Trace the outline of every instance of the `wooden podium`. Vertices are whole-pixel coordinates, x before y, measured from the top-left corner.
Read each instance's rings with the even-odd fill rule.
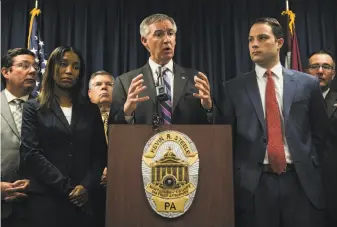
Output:
[[[180,217],[172,219],[162,217],[153,211],[146,197],[143,183],[141,166],[142,160],[143,150],[148,140],[155,134],[151,125],[110,125],[109,132],[108,174],[107,197],[106,222],[106,227],[218,227],[234,227],[234,205],[233,192],[232,145],[231,130],[230,126],[224,125],[167,125],[160,126],[159,131],[172,130],[178,131],[185,134],[194,142],[199,153],[200,164],[199,169],[199,180],[196,195],[192,205],[188,211]]]

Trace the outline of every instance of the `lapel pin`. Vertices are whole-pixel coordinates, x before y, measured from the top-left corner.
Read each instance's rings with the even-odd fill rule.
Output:
[[[186,78],[183,76],[180,78],[184,80]]]
[[[337,107],[337,103],[336,103],[332,106]]]

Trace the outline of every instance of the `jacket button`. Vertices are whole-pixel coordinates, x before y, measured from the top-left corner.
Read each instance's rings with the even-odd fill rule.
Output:
[[[266,145],[267,141],[264,137],[263,139],[263,143],[265,143]]]

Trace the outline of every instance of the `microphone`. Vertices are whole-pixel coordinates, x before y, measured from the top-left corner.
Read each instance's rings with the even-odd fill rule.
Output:
[[[162,67],[159,67],[156,73],[157,73],[156,91],[156,95],[159,101],[167,101],[168,99],[167,90],[164,84],[163,73]]]
[[[156,96],[156,98],[154,104],[154,112],[152,118],[152,122],[153,128],[156,132],[158,130],[158,126],[163,123],[163,120],[160,111],[159,112],[160,106],[160,104],[164,99],[165,101],[166,91],[163,79],[162,71],[162,67],[160,66],[157,70],[156,72],[157,76],[157,80],[155,84]]]

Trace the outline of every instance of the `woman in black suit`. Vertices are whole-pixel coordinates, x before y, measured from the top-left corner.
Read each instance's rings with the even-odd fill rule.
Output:
[[[106,157],[107,149],[101,116],[97,105],[92,104],[86,99],[81,97],[80,90],[84,73],[84,63],[81,59],[80,54],[71,47],[58,47],[50,55],[42,83],[41,91],[37,99],[28,101],[24,106],[22,125],[22,142],[20,150],[21,158],[21,171],[30,181],[27,200],[24,205],[23,213],[28,217],[25,226],[40,227],[58,227],[91,226],[91,208],[88,193],[94,188],[99,186],[101,174],[106,163]]]

